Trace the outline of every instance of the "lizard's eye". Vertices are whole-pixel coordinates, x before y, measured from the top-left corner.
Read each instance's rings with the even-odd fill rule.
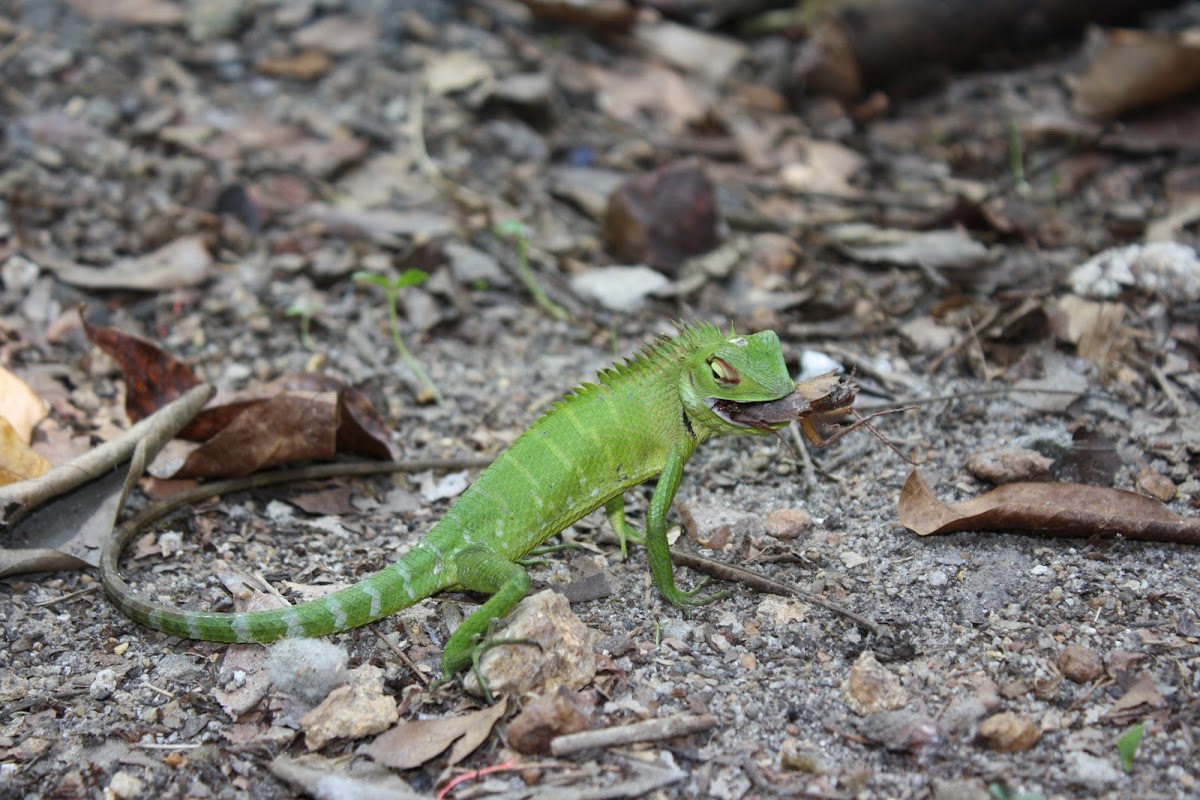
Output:
[[[741,379],[737,369],[726,361],[720,358],[714,357],[709,362],[714,378],[719,385],[729,387],[735,386],[739,384]]]

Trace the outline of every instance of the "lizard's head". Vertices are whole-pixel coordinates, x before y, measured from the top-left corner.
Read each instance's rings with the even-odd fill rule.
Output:
[[[734,335],[703,348],[692,357],[683,378],[681,392],[690,417],[705,427],[710,435],[733,433],[771,433],[770,429],[759,429],[733,421],[713,405],[719,400],[742,403],[776,400],[789,395],[795,387],[785,363],[781,344],[776,334],[770,330],[747,336]],[[786,422],[771,427],[785,427]]]

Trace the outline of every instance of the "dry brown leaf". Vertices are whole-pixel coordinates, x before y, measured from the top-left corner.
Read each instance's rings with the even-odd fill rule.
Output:
[[[1109,719],[1126,715],[1140,715],[1165,706],[1165,701],[1158,689],[1152,676],[1148,674],[1143,674],[1136,680],[1103,716]]]
[[[180,238],[142,256],[120,259],[102,268],[81,265],[40,252],[31,252],[31,257],[65,283],[88,288],[123,289],[146,291],[162,291],[201,285],[208,279],[213,263],[212,257],[202,236],[193,235]]]
[[[374,45],[379,38],[380,32],[378,24],[370,19],[337,14],[323,17],[311,24],[297,31],[293,37],[294,42],[301,47],[319,50],[334,56],[341,56],[363,51]]]
[[[463,716],[438,719],[402,722],[378,737],[363,749],[373,760],[395,769],[412,769],[420,766],[454,745],[448,764],[454,764],[466,757],[486,739],[495,723],[502,717],[507,703],[503,701]]]
[[[976,498],[951,506],[938,500],[917,469],[912,471],[902,490],[898,504],[899,521],[907,528],[922,536],[963,531],[1031,531],[1042,535],[1084,537],[1097,536],[1200,545],[1200,518],[1176,516],[1156,500],[1128,491],[1071,483],[1016,483],[1002,486]]]
[[[1135,30],[1113,30],[1103,34],[1104,39],[1085,73],[1074,82],[1074,107],[1077,112],[1097,119],[1110,119],[1130,110],[1152,106],[1185,93],[1200,85],[1200,52],[1195,31],[1175,32],[1154,32]]]
[[[245,475],[263,469],[297,460],[331,460],[336,453],[337,409],[337,394],[333,392],[305,393],[297,392],[279,395],[255,404],[234,418],[230,424],[190,454],[185,463],[173,477],[208,477]]]
[[[42,475],[50,469],[51,465],[41,456],[32,450],[19,434],[4,417],[0,416],[0,485],[6,485]]]
[[[114,440],[97,447],[69,463],[58,466],[42,476],[0,488],[0,575],[56,569],[73,569],[85,564],[96,566],[104,543],[111,538],[113,527],[131,486],[143,474],[145,463],[152,459],[161,445],[172,437],[212,395],[212,388],[203,384],[151,417],[137,424]],[[120,468],[128,462],[128,470]]]
[[[48,414],[48,405],[31,387],[10,371],[0,365],[0,418],[6,420],[16,435],[25,443],[29,444],[33,429]]]
[[[68,0],[68,5],[81,14],[96,21],[113,22],[143,26],[153,25],[170,26],[181,24],[185,18],[185,12],[181,4],[164,0]]]
[[[116,361],[126,381],[126,412],[132,422],[146,418],[201,383],[192,368],[152,343],[114,328],[91,326],[81,312],[85,332],[91,342]]]

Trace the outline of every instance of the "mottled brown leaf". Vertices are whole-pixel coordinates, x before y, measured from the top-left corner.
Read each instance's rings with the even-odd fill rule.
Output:
[[[92,343],[116,361],[126,381],[126,414],[135,422],[150,416],[159,409],[180,397],[201,382],[190,367],[152,343],[114,328],[91,326],[82,312],[84,331]]]
[[[333,392],[297,393],[279,395],[256,404],[233,419],[230,424],[190,454],[184,465],[173,478],[196,477],[239,476],[292,461],[332,459],[336,452],[337,395]]]
[[[367,397],[356,389],[346,387],[339,394],[339,422],[337,436],[338,452],[352,453],[372,458],[394,460],[399,454],[390,437],[390,430],[379,413]]]
[[[374,761],[395,769],[414,769],[455,745],[450,764],[456,763],[467,755],[486,739],[495,723],[502,717],[506,709],[506,702],[502,701],[490,707],[459,717],[401,722],[378,737],[363,749]]]
[[[1051,536],[1088,537],[1096,536],[1191,544],[1200,544],[1200,518],[1176,516],[1157,501],[1139,494],[1110,488],[1066,483],[1015,483],[999,487],[979,497],[951,506],[938,500],[917,469],[912,471],[902,490],[898,504],[899,521],[907,528],[922,536],[963,531],[1028,531]]]

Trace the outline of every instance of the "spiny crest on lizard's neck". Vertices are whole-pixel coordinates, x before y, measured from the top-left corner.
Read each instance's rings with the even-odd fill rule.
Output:
[[[598,374],[598,383],[603,386],[609,386],[642,376],[654,374],[666,369],[677,368],[685,357],[702,347],[722,341],[727,337],[715,326],[706,322],[695,322],[690,324],[677,323],[677,333],[673,336],[661,336],[647,342],[637,353],[610,367],[601,370]],[[588,382],[579,386],[565,399],[584,394],[597,387],[595,383]]]
[[[722,341],[726,338],[717,327],[709,323],[696,321],[690,324],[676,323],[678,332],[673,336],[661,336],[648,342],[634,355],[600,372],[598,376],[601,385],[611,385],[624,379],[641,374],[657,372],[662,369],[678,366],[682,359],[701,347]]]
[[[586,382],[578,386],[557,402],[546,412],[546,417],[563,406],[584,398],[603,386],[610,386],[679,366],[681,362],[687,355],[704,346],[725,340],[726,336],[713,324],[698,321],[690,324],[678,323],[676,336],[661,336],[646,343],[636,354],[598,373],[598,383]],[[735,335],[731,329],[729,336]]]

